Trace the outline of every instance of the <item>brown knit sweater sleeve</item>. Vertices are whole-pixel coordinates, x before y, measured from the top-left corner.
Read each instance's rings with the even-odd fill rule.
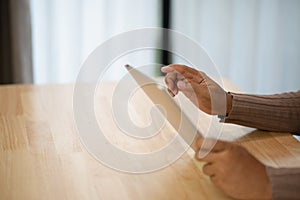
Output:
[[[233,94],[232,109],[229,114],[225,119],[225,122],[238,124],[269,131],[290,132],[300,134],[300,91],[295,92],[272,95],[261,95]],[[272,199],[276,200],[279,199],[300,199],[300,168],[279,168],[265,167],[272,186]]]
[[[296,92],[285,93],[272,95],[258,95],[240,94],[232,93],[233,97],[232,108],[229,114],[225,119],[225,123],[233,123],[250,127],[257,128],[263,130],[273,131],[278,132],[289,132],[293,133],[300,134],[300,90]]]
[[[287,199],[292,200],[300,199],[300,168],[278,168],[266,167],[266,169],[269,179],[271,183],[272,191],[272,199],[275,200],[283,200]]]

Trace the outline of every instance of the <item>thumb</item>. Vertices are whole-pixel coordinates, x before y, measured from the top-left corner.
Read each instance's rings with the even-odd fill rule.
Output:
[[[184,80],[179,80],[177,83],[177,85],[178,89],[182,92],[188,97],[192,96],[193,90],[193,89],[190,83],[186,83],[188,82]]]
[[[195,83],[191,82],[187,82],[185,78],[184,80],[179,80],[177,83],[177,87],[179,90],[180,91],[189,99],[198,107],[198,100],[197,95],[195,90],[196,88],[195,84],[193,88],[193,84]]]
[[[210,152],[217,153],[228,150],[228,149],[232,148],[234,144],[229,142],[219,140],[211,138],[198,138],[196,144],[197,142],[198,147],[200,147],[200,149],[198,157],[201,158],[205,156]]]

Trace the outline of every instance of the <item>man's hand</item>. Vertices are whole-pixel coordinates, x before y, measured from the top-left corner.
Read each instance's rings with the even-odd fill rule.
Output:
[[[204,139],[200,137],[197,141],[197,146],[199,147],[199,151],[196,152],[196,160],[207,162],[203,167],[203,173],[210,177],[211,181],[226,194],[234,198],[241,199],[271,199],[271,188],[270,183],[268,177],[266,173],[265,166],[260,162],[253,156],[244,148],[236,144],[231,143],[222,141],[215,141],[212,139],[208,139],[212,142],[205,143],[207,144],[216,142],[215,146],[212,149],[204,158],[200,157],[200,148],[205,151],[205,147],[201,147],[203,143]]]
[[[174,64],[162,68],[161,71],[167,74],[165,78],[165,81],[168,87],[169,91],[173,96],[177,95],[179,91],[183,92],[185,96],[189,98],[196,106],[204,112],[208,114],[219,115],[224,115],[229,113],[231,106],[232,96],[224,91],[218,84],[211,79],[204,73],[183,65],[178,65]]]

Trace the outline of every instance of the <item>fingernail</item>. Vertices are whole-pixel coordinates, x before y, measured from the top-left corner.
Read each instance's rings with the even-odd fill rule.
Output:
[[[164,67],[162,67],[161,70],[162,71],[166,69],[167,68],[169,67],[166,66]]]

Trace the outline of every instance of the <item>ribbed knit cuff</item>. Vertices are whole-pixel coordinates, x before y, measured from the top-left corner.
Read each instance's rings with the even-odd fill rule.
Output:
[[[300,200],[300,168],[280,168],[266,167],[267,174],[271,183],[272,189],[272,199],[275,200],[289,199],[290,200],[296,199]]]
[[[232,108],[228,115],[224,121],[227,123],[233,123],[256,128],[264,130],[272,131],[285,132],[298,132],[300,128],[299,129],[300,113],[300,98],[297,96],[291,96],[289,92],[287,95],[255,95],[241,94],[231,93],[233,97],[232,102]],[[294,94],[300,94],[299,93],[292,93]]]

